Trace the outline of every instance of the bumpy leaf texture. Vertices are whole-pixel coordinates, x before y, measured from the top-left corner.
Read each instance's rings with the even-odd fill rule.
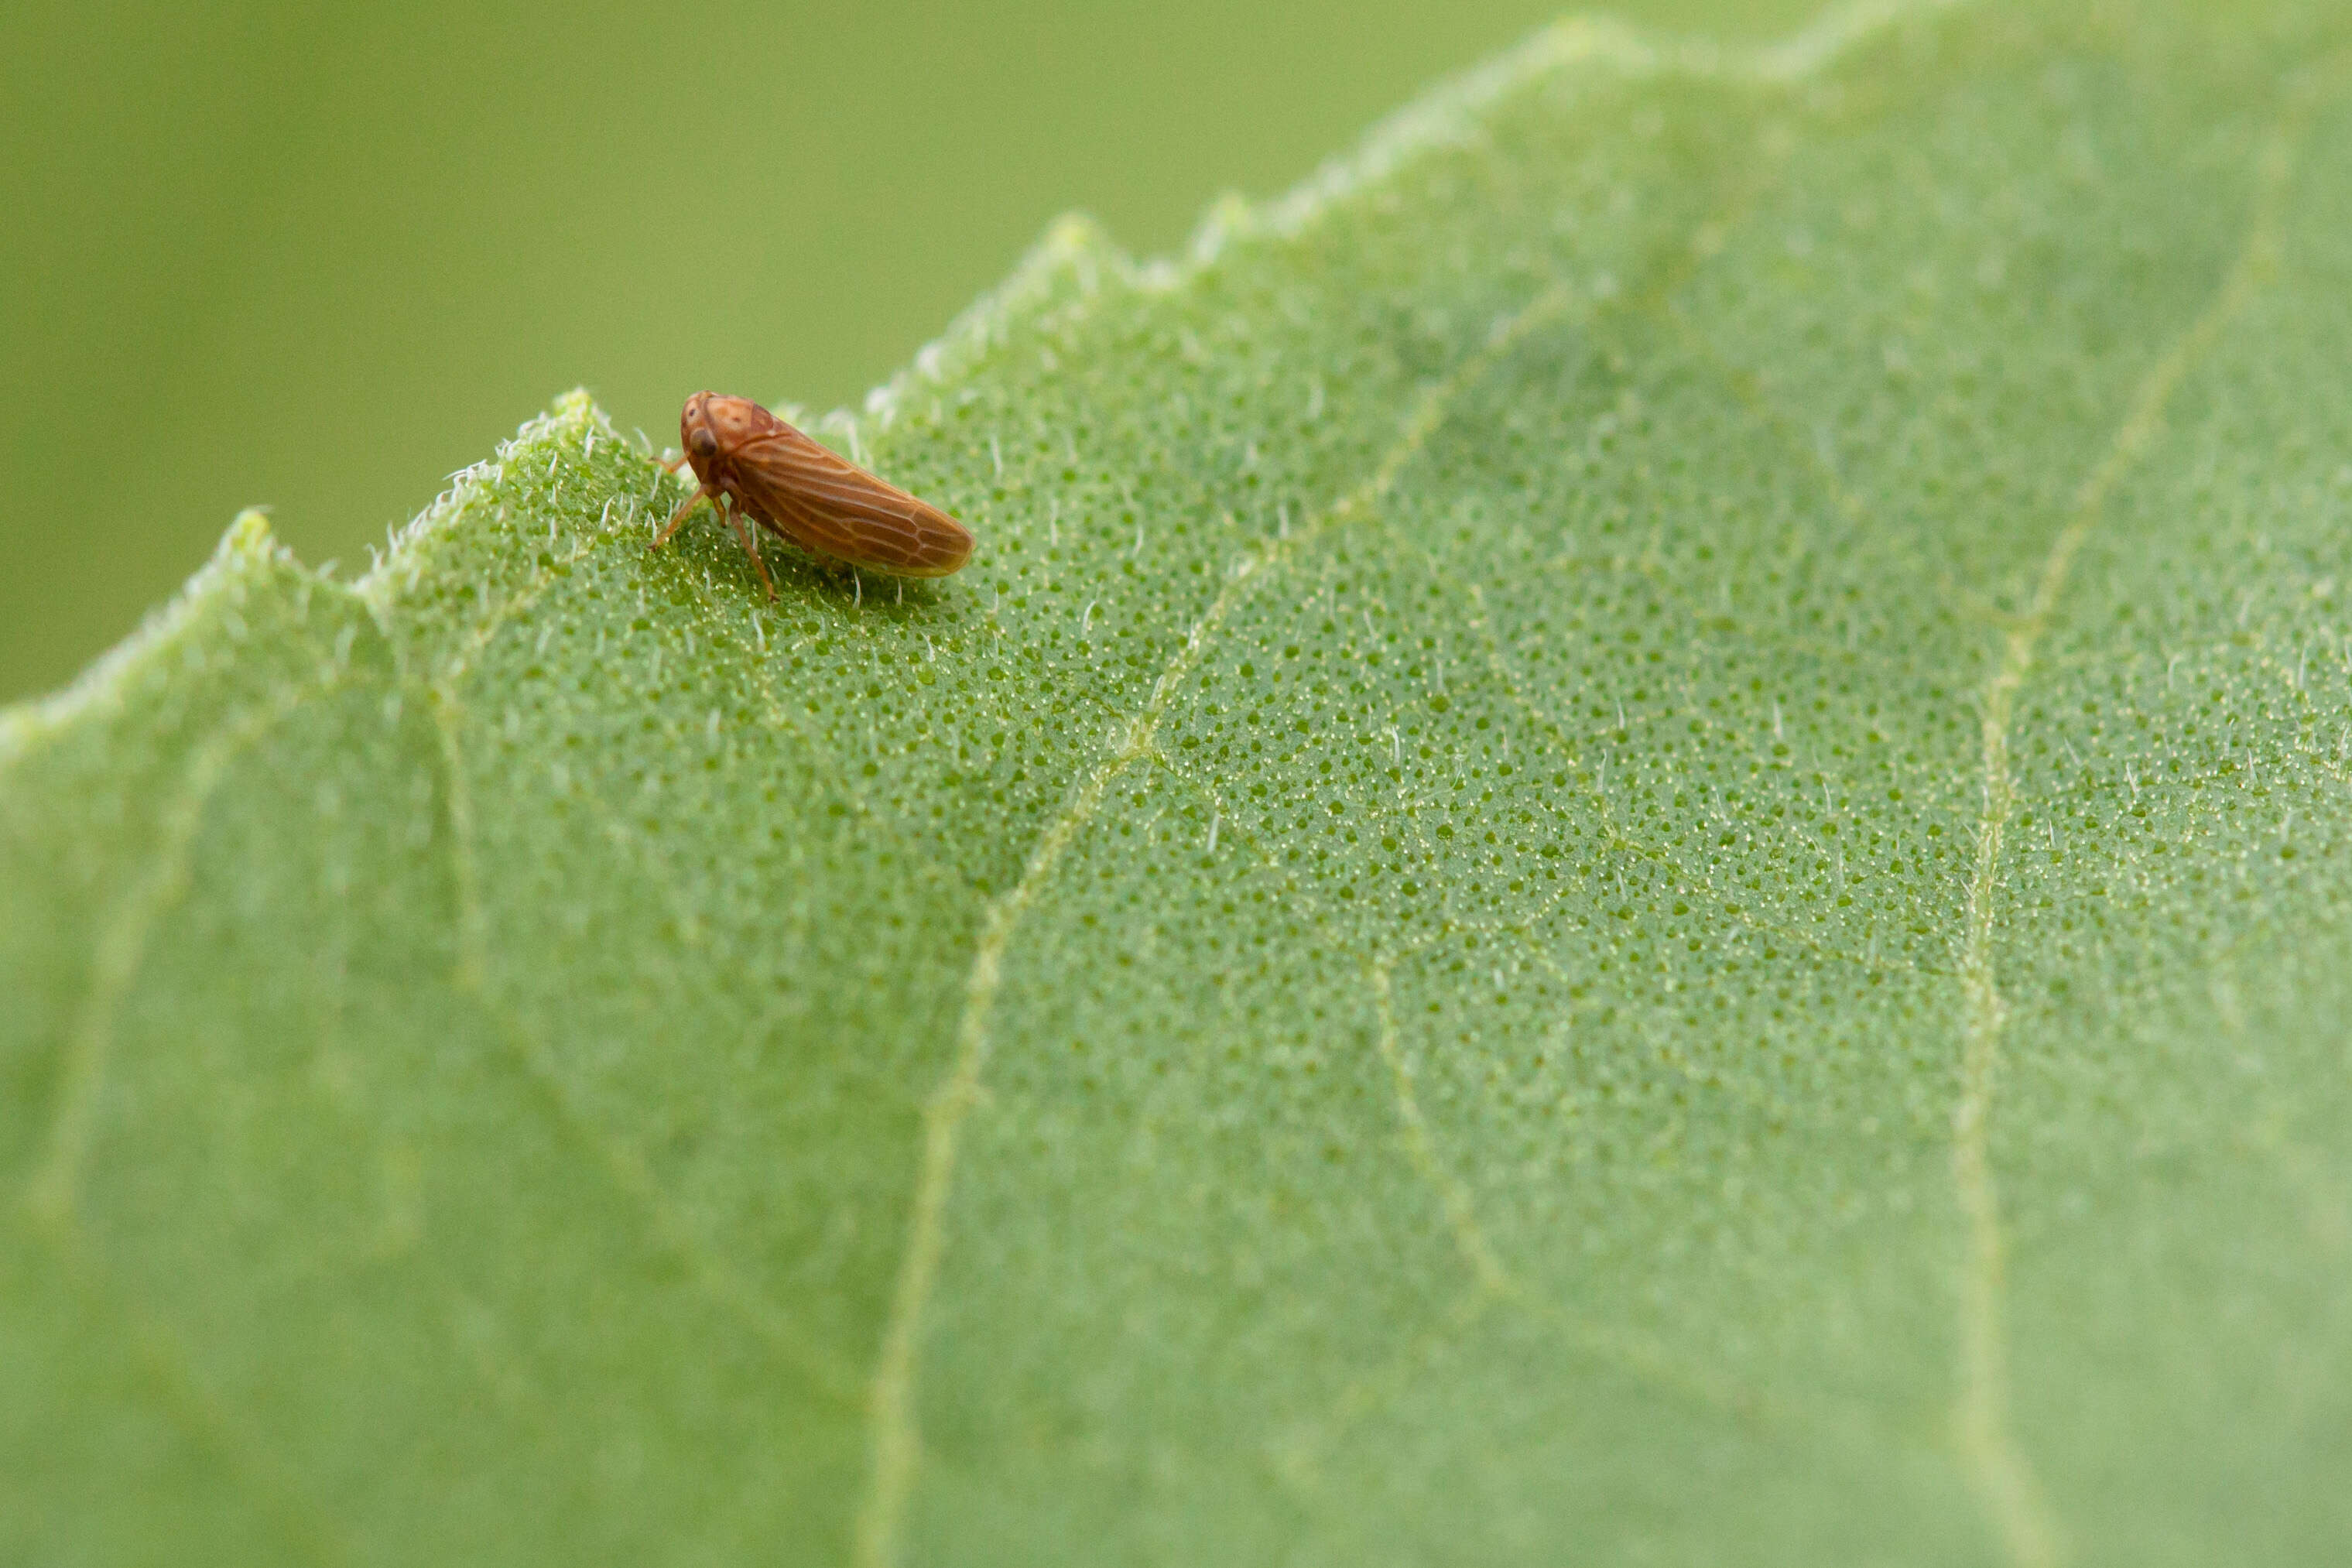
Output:
[[[1843,11],[1780,49],[1733,55],[1571,23],[1416,109],[1288,201],[1215,214],[1190,258],[1138,267],[1076,222],[832,441],[971,523],[982,551],[960,577],[906,588],[798,562],[773,607],[719,528],[644,550],[680,487],[576,396],[466,474],[356,583],[309,572],[244,518],[181,602],[76,688],[0,731],[0,1558],[22,1563],[2322,1563],[2352,1536],[2352,846],[2346,839],[2352,517],[2352,21],[2337,5],[2013,5]]]

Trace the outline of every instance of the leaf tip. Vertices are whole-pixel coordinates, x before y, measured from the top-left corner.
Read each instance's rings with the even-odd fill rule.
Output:
[[[1205,265],[1214,260],[1229,240],[1247,236],[1253,226],[1255,211],[1251,203],[1238,192],[1229,191],[1220,195],[1204,214],[1196,231],[1192,248],[1195,265]]]
[[[1034,319],[1062,304],[1094,298],[1108,285],[1132,280],[1136,266],[1098,220],[1085,213],[1070,211],[1055,219],[1003,284],[976,301],[953,321],[941,336],[918,352],[910,367],[867,394],[866,414],[887,421],[907,392],[918,384],[941,382],[964,372],[1003,342],[1013,321]]]
[[[234,562],[272,559],[279,551],[269,523],[268,507],[248,507],[239,512],[227,528],[215,552],[215,559],[225,564]]]
[[[593,397],[585,387],[575,387],[560,395],[553,404],[555,416],[574,423],[593,421],[599,415]]]
[[[1037,247],[1037,259],[1065,261],[1080,257],[1116,253],[1118,248],[1102,224],[1087,213],[1073,211],[1061,215],[1052,221]]]

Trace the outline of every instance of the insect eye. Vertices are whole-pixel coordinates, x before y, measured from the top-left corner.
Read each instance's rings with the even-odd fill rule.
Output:
[[[712,455],[717,449],[717,442],[713,434],[707,428],[698,428],[689,436],[689,445],[696,453],[705,456]]]

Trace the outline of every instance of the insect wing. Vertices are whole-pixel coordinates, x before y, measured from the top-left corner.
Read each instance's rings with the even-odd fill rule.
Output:
[[[751,515],[805,548],[856,564],[899,575],[941,576],[957,571],[970,556],[973,538],[956,520],[843,458],[782,421],[730,453],[736,481]]]

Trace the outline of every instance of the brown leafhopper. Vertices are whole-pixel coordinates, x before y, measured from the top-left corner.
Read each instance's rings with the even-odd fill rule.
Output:
[[[776,590],[745,517],[810,552],[856,566],[898,576],[935,577],[955,573],[970,558],[974,537],[955,519],[838,456],[752,400],[702,391],[687,399],[681,416],[682,462],[691,463],[701,487],[673,515],[649,548],[665,544],[698,504],[710,499],[751,557],[772,599]]]

